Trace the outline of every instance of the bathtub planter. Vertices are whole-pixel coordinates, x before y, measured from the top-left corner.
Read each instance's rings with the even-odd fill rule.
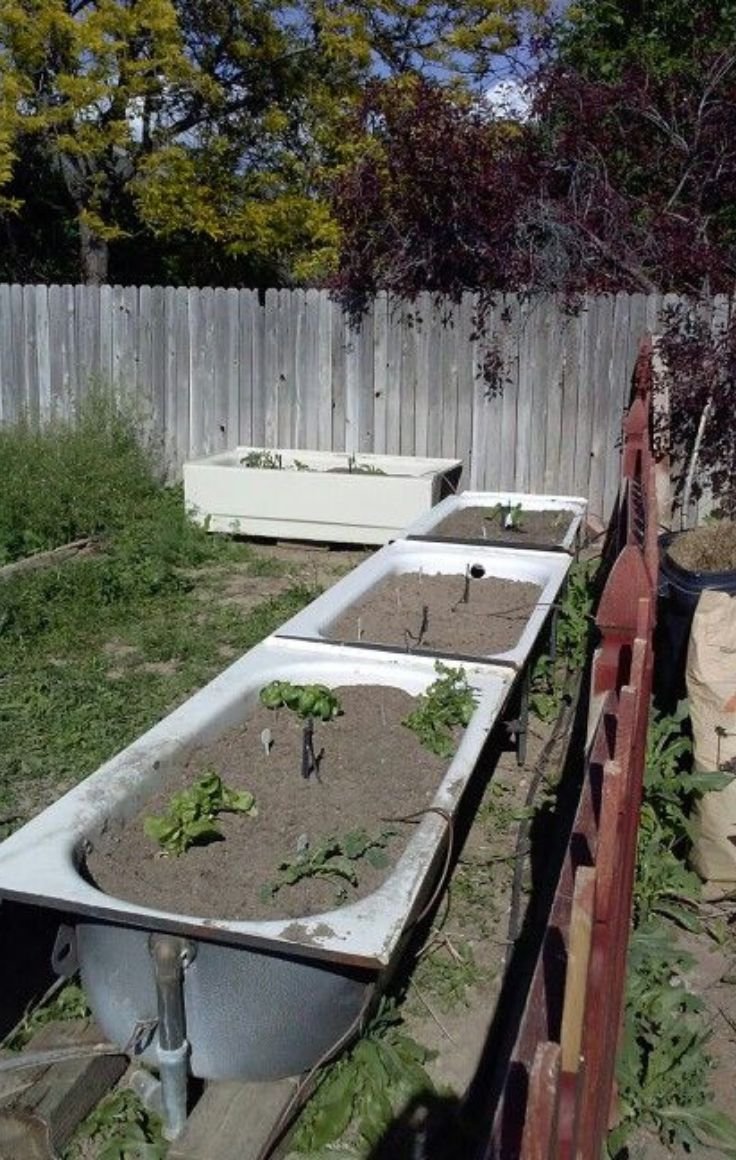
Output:
[[[352,608],[356,607],[383,582],[406,573],[425,576],[444,575],[455,577],[460,584],[467,572],[479,579],[499,579],[537,585],[540,589],[535,605],[525,622],[513,647],[495,653],[485,652],[479,645],[471,652],[460,652],[453,648],[428,650],[418,654],[449,659],[451,663],[485,662],[506,665],[517,671],[523,667],[554,608],[572,561],[568,554],[563,553],[399,540],[375,553],[284,624],[277,631],[276,637],[316,641],[324,645],[341,646],[406,654],[407,648],[398,640],[392,645],[363,641],[334,639],[332,626]]]
[[[424,513],[406,529],[405,537],[412,540],[454,543],[460,542],[482,546],[492,544],[496,541],[503,546],[527,550],[553,550],[574,552],[579,542],[582,523],[587,509],[587,501],[581,497],[536,495],[517,492],[488,492],[467,491],[447,497],[429,511]],[[485,536],[454,534],[451,529],[443,530],[440,526],[451,517],[475,508],[491,511],[499,507],[505,511],[518,509],[523,527],[517,534],[500,537],[502,518],[487,521]],[[547,541],[533,540],[523,532],[524,513],[544,512],[571,514],[560,521]]]
[[[455,488],[463,465],[457,460],[358,454],[237,447],[232,451],[184,464],[185,505],[193,518],[213,531],[268,537],[332,542],[384,544]],[[262,462],[264,458],[274,466],[247,466],[247,462]]]
[[[370,684],[396,686],[416,696],[436,679],[431,660],[378,655],[270,640],[244,656],[165,719],[0,845],[0,897],[59,909],[70,927],[65,965],[72,969],[78,959],[83,984],[96,1018],[108,1038],[124,1047],[135,1037],[140,1058],[156,1064],[156,996],[150,946],[151,933],[170,933],[191,941],[193,956],[184,973],[184,1001],[190,1072],[206,1079],[265,1080],[295,1074],[311,1066],[353,1023],[365,1000],[367,990],[397,954],[410,924],[434,883],[447,838],[446,824],[438,814],[426,815],[383,885],[363,899],[320,914],[294,919],[224,920],[215,915],[185,915],[139,905],[103,893],[83,873],[85,846],[111,819],[125,821],[135,816],[169,772],[178,769],[191,751],[244,721],[262,686],[275,679],[332,685]],[[478,707],[436,792],[433,805],[454,815],[487,737],[510,692],[510,674],[502,669],[466,668],[469,681],[478,691]]]

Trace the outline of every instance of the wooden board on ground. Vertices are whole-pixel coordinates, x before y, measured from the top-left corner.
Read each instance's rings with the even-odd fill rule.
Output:
[[[190,1116],[182,1137],[171,1145],[167,1160],[256,1160],[280,1116],[293,1096],[297,1081],[292,1078],[266,1083],[250,1083],[222,1082],[209,1084]]]
[[[78,1125],[122,1075],[127,1065],[125,1055],[97,1055],[34,1068],[3,1073],[0,1079],[0,1160],[52,1160],[69,1141]],[[50,1022],[29,1041],[27,1050],[34,1052],[98,1043],[104,1038],[97,1027],[88,1021]]]

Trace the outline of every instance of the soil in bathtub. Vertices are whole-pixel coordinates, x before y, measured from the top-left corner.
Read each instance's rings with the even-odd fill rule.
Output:
[[[370,894],[385,880],[419,823],[394,821],[429,807],[449,762],[423,747],[414,732],[401,723],[417,705],[417,700],[399,689],[381,686],[353,686],[336,690],[343,713],[329,722],[314,720],[313,753],[322,753],[317,777],[302,777],[303,721],[288,708],[254,707],[243,725],[193,753],[185,767],[147,802],[140,814],[124,825],[112,824],[95,840],[87,861],[87,873],[102,890],[116,897],[174,912],[224,919],[258,919],[306,916]],[[144,817],[166,812],[173,795],[214,770],[227,787],[255,795],[257,817],[225,812],[216,818],[223,839],[191,848],[179,856],[162,856],[157,845],[144,831]],[[357,887],[331,873],[326,878],[318,872],[271,893],[269,888],[283,879],[280,863],[294,864],[302,855],[319,855],[326,839],[333,837],[354,851],[356,832],[385,842],[348,861],[357,878]],[[271,735],[268,755],[261,736],[267,729]]]
[[[515,647],[541,595],[541,586],[527,582],[473,575],[475,568],[471,565],[467,574],[441,574],[399,573],[379,583],[326,628],[324,635],[331,640],[387,645],[409,652],[429,652],[471,657],[502,653]]]
[[[456,540],[487,540],[522,546],[539,545],[556,546],[562,542],[576,513],[571,510],[519,510],[499,505],[495,508],[479,505],[464,507],[450,514],[433,529],[431,535]],[[507,518],[511,520],[512,526],[506,526]]]

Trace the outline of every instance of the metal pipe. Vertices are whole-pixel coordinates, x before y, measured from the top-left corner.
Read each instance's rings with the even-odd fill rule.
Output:
[[[187,1066],[189,1047],[186,1036],[183,984],[184,970],[193,957],[193,946],[185,940],[168,935],[154,934],[150,940],[150,949],[153,961],[158,1005],[158,1032],[157,1055],[161,1080],[161,1093],[164,1124],[163,1134],[167,1140],[177,1139],[184,1129],[187,1115]]]

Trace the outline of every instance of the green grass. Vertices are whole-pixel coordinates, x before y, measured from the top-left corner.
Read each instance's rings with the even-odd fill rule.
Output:
[[[316,594],[298,581],[275,597],[266,597],[247,613],[219,595],[233,571],[264,579],[281,574],[285,566],[225,537],[212,537],[186,519],[181,488],[165,489],[155,483],[144,453],[132,447],[103,412],[98,434],[82,423],[78,433],[58,433],[58,446],[49,435],[34,437],[23,427],[1,434],[0,462],[19,464],[21,483],[16,480],[0,500],[0,550],[12,555],[21,547],[42,546],[91,529],[100,537],[96,553],[49,568],[22,573],[0,582],[0,837],[49,798],[49,784],[69,784],[83,778],[226,666],[229,658],[249,649]],[[90,473],[63,511],[74,512],[56,538],[51,521],[55,501],[45,502],[40,484],[19,452],[29,453],[41,444],[49,447],[47,490],[62,493],[84,449]],[[110,423],[120,454],[112,467],[104,457],[111,445]],[[31,511],[26,501],[36,498],[40,507]]]
[[[150,499],[156,490],[156,476],[151,458],[136,436],[135,423],[100,389],[93,389],[81,405],[73,423],[53,421],[39,431],[25,423],[0,428],[0,478],[4,482],[0,496],[0,564],[83,537],[108,532],[124,525],[135,508]]]

